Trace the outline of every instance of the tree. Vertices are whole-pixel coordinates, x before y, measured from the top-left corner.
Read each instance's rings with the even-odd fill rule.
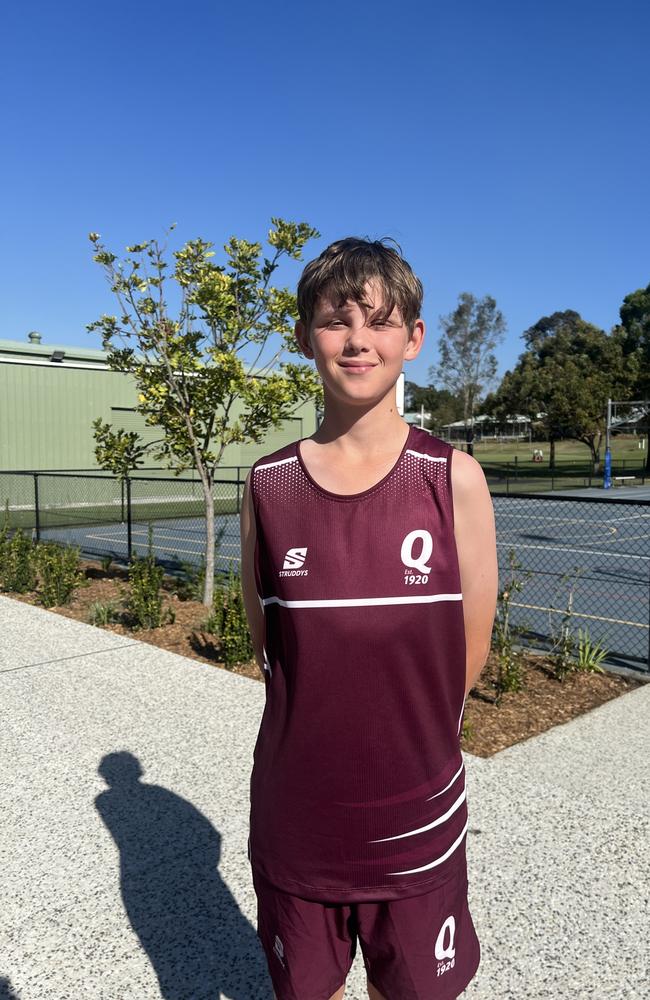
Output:
[[[544,422],[551,448],[550,467],[554,468],[554,445],[557,440],[571,438],[588,445],[595,470],[599,467],[601,446],[605,431],[607,397],[620,398],[628,393],[637,373],[637,359],[635,355],[625,358],[620,338],[608,335],[602,330],[585,321],[574,311],[568,310],[542,319],[522,335],[529,349],[521,355],[513,372],[507,370],[497,393],[495,407],[502,419],[507,413],[522,412],[533,418],[541,411],[545,413]]]
[[[458,400],[446,389],[437,389],[433,386],[422,387],[411,381],[405,381],[405,412],[419,413],[421,408],[431,415],[429,419],[425,418],[425,428],[432,430],[446,423],[451,423],[459,419],[462,415],[462,407]]]
[[[492,351],[505,335],[506,323],[493,298],[486,295],[480,300],[467,291],[459,294],[459,304],[453,312],[440,318],[440,325],[445,332],[439,339],[440,363],[429,370],[429,377],[434,381],[439,382],[462,401],[463,418],[467,431],[473,419],[476,400],[483,392],[486,385],[493,381],[497,369],[497,360]]]
[[[633,398],[650,398],[650,284],[644,289],[639,289],[625,296],[620,309],[620,326],[615,328],[614,332],[623,337],[623,349],[626,355],[637,354],[639,362],[639,380],[633,391]]]
[[[94,249],[93,259],[103,267],[121,308],[121,317],[103,315],[86,329],[100,331],[111,369],[132,374],[138,389],[137,411],[144,415],[147,425],[161,427],[162,438],[146,446],[177,475],[189,468],[197,469],[205,502],[206,536],[204,604],[210,607],[213,601],[215,532],[213,484],[226,445],[237,442],[261,442],[271,426],[277,426],[308,398],[322,399],[322,385],[311,365],[281,362],[278,370],[270,370],[286,350],[296,355],[300,349],[292,334],[297,312],[295,295],[286,288],[273,287],[270,282],[283,257],[300,260],[307,240],[321,235],[308,225],[274,218],[268,236],[271,254],[262,257],[262,245],[233,237],[225,245],[225,264],[213,263],[213,244],[197,237],[174,252],[173,279],[180,290],[180,305],[175,319],[170,316],[165,295],[166,250],[155,239],[129,246],[123,261],[106,249],[97,233],[88,234]],[[97,456],[103,467],[119,472],[132,467],[145,450],[135,439],[96,421]],[[271,336],[278,335],[282,344],[265,365],[257,367]],[[255,356],[248,370],[239,352],[251,347]],[[231,414],[236,400],[243,407],[235,420]]]

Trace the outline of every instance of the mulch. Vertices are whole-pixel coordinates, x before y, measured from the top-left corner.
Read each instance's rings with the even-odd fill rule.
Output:
[[[603,673],[585,672],[573,673],[560,680],[556,677],[549,656],[521,649],[523,688],[519,692],[504,692],[497,706],[496,701],[497,656],[493,651],[466,702],[461,748],[466,752],[482,757],[487,757],[586,713],[606,702],[636,688],[647,681],[607,671]],[[177,584],[172,577],[165,577],[163,607],[173,607],[175,621],[154,629],[134,630],[122,621],[99,626],[117,634],[125,635],[192,659],[212,665],[263,683],[263,675],[255,661],[227,668],[220,656],[218,637],[204,628],[210,610],[200,601],[181,598],[176,592]],[[88,621],[92,603],[113,601],[119,606],[128,589],[128,571],[112,567],[105,573],[97,563],[82,560],[80,566],[88,583],[74,591],[70,604],[47,609],[63,616],[84,622]],[[20,594],[10,593],[11,598],[38,606],[36,593]]]

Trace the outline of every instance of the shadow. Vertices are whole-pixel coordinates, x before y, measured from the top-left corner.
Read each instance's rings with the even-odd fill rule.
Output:
[[[216,637],[213,641],[209,636],[209,633],[203,632],[199,633],[195,629],[192,633],[189,640],[191,648],[200,655],[214,662],[223,662],[223,653],[219,642]]]
[[[0,1000],[19,1000],[18,994],[14,993],[9,978],[0,975]]]
[[[94,803],[119,852],[121,896],[128,918],[157,975],[161,996],[167,1000],[218,1000],[223,996],[230,1000],[272,1000],[272,989],[264,952],[254,927],[242,914],[237,903],[218,871],[222,837],[198,809],[180,796],[160,786],[141,782],[143,770],[137,757],[127,751],[104,755],[97,770],[110,787],[97,796]]]

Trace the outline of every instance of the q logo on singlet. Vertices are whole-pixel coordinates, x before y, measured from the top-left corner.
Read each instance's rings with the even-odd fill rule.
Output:
[[[401,559],[405,567],[405,574],[404,583],[409,584],[427,584],[428,576],[431,571],[431,567],[428,563],[433,551],[433,540],[429,531],[422,529],[417,529],[408,533],[403,540],[401,548]]]

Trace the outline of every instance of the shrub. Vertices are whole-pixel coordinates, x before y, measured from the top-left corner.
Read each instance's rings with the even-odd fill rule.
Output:
[[[213,600],[213,611],[205,626],[207,631],[215,632],[219,637],[224,664],[229,668],[237,664],[250,661],[254,655],[252,642],[245,611],[240,576],[234,573],[231,561],[227,583],[216,588]]]
[[[514,649],[515,638],[523,631],[523,626],[513,627],[510,621],[510,604],[513,592],[520,592],[523,588],[523,581],[515,577],[515,571],[521,568],[521,564],[517,561],[514,549],[509,550],[509,562],[511,577],[505,588],[499,592],[493,632],[497,655],[497,674],[495,703],[499,706],[503,693],[508,691],[517,692],[523,688],[521,653]],[[531,575],[529,571],[524,575],[524,579]]]
[[[177,578],[174,588],[177,595],[181,600],[192,600],[201,601],[203,597],[204,584],[205,578],[205,556],[202,555],[199,569],[192,563],[181,561],[179,563],[182,575]]]
[[[6,519],[0,537],[0,585],[4,590],[17,593],[25,593],[35,590],[37,583],[36,547],[31,539],[24,534],[21,528],[16,529],[12,537],[8,539],[8,529]]]
[[[118,604],[114,601],[107,602],[95,602],[89,607],[88,621],[90,624],[98,626],[120,621],[121,615]]]
[[[58,606],[67,604],[75,588],[84,583],[86,577],[79,569],[80,547],[62,546],[53,541],[47,541],[38,545],[36,549],[36,563],[39,576],[38,597],[39,603],[46,607]]]
[[[566,605],[559,628],[555,628],[550,613],[556,609],[550,604],[549,619],[550,631],[553,638],[553,643],[550,656],[553,663],[556,678],[561,682],[567,675],[583,671],[594,672],[603,672],[599,665],[608,653],[607,649],[591,639],[587,629],[578,628],[578,638],[576,638],[572,622],[574,613],[573,609],[575,582],[585,572],[581,567],[573,566],[574,580],[571,572],[564,573],[559,583],[569,583]]]
[[[129,570],[130,592],[125,601],[126,608],[135,620],[136,627],[145,628],[155,628],[175,620],[173,609],[169,607],[163,613],[161,588],[164,573],[162,568],[157,565],[153,554],[152,533],[152,525],[149,523],[148,555],[140,560],[135,550]]]
[[[578,628],[578,654],[577,669],[583,671],[605,673],[599,664],[606,656],[609,650],[596,641],[592,641],[588,629]]]

